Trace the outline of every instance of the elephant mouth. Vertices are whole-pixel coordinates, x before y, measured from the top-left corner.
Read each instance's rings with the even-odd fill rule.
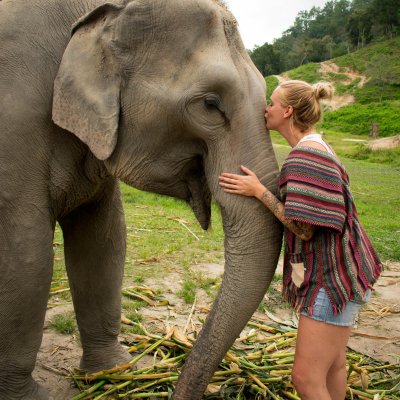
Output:
[[[188,172],[186,184],[189,192],[189,196],[186,200],[192,208],[194,213],[202,228],[202,229],[207,230],[210,224],[211,214],[211,200],[212,198],[205,174],[203,158],[201,156],[197,156],[192,160],[188,166]]]

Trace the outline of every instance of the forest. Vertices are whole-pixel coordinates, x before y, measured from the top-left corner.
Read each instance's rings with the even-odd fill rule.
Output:
[[[249,51],[251,58],[262,74],[266,76],[283,72],[311,62],[320,62],[350,53],[378,40],[392,38],[398,35],[400,31],[400,0],[331,0],[326,3],[324,7],[313,7],[308,11],[300,11],[291,27],[283,32],[282,36],[271,43],[265,43]]]

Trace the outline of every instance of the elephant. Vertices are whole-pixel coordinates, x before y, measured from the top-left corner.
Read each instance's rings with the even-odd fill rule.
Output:
[[[181,372],[173,397],[179,400],[201,398],[216,368],[261,301],[272,279],[280,252],[282,229],[276,218],[258,200],[225,193],[217,183],[221,171],[239,172],[241,163],[252,169],[269,189],[276,194],[279,172],[270,137],[264,122],[266,83],[252,62],[241,40],[235,18],[224,4],[216,0],[57,0],[1,0],[0,8],[0,399],[44,400],[49,398],[47,390],[31,378],[40,344],[52,276],[54,231],[57,222],[63,232],[65,261],[82,347],[81,368],[89,372],[109,368],[132,359],[118,341],[121,313],[121,292],[126,243],[123,204],[119,187],[120,181],[142,190],[175,197],[189,203],[203,230],[209,227],[212,199],[217,202],[222,214],[224,234],[225,273],[213,307]]]

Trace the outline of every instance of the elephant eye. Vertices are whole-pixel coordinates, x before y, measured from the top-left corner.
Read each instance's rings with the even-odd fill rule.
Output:
[[[210,97],[205,98],[204,102],[205,106],[208,110],[219,109],[220,101],[220,99],[214,96]]]

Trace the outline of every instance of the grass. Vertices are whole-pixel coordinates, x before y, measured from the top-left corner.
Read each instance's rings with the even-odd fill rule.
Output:
[[[266,98],[269,99],[270,99],[272,93],[278,85],[279,83],[278,79],[274,76],[273,77],[272,75],[265,78],[267,91],[266,92]]]
[[[210,278],[206,277],[203,273],[199,272],[194,272],[191,270],[189,270],[184,273],[184,278],[182,286],[182,289],[177,292],[177,295],[183,299],[187,304],[191,304],[195,301],[197,289],[203,289],[211,299],[214,299],[219,288],[219,279],[215,278]]]
[[[179,296],[186,302],[184,303],[190,304],[194,303],[196,295],[196,286],[194,282],[189,280],[185,280],[183,283],[182,288],[177,294]]]
[[[399,147],[391,149],[380,149],[374,150],[362,144],[357,144],[355,148],[352,152],[348,154],[348,157],[354,159],[362,160],[375,163],[386,164],[390,165],[396,168],[400,168],[400,149]]]
[[[317,82],[323,80],[323,76],[320,72],[320,63],[309,63],[289,71],[284,74],[290,79],[297,79],[304,80],[312,84]]]
[[[400,109],[400,101],[385,101],[380,102],[365,104],[356,103],[339,109],[333,112],[325,113],[323,125],[323,129],[328,129],[360,135],[368,135],[370,131],[372,123],[379,123],[379,136],[382,137],[394,136],[400,133],[400,119],[393,116],[399,115]]]
[[[70,312],[71,313],[67,313],[59,314],[55,315],[50,322],[50,327],[62,334],[71,334],[75,332],[76,330],[76,322],[74,314]]]
[[[400,64],[400,37],[396,37],[389,40],[385,40],[367,46],[357,51],[332,59],[333,62],[343,69],[345,68],[349,68],[354,71],[357,71],[364,74],[368,73],[371,70],[367,67],[371,61],[375,57],[385,58],[385,61],[389,62],[391,69],[398,71]],[[373,79],[377,77],[373,75],[368,76]]]
[[[132,311],[134,312],[130,312],[125,315],[128,319],[136,323],[139,323],[143,321],[143,314],[142,314],[137,311]]]

